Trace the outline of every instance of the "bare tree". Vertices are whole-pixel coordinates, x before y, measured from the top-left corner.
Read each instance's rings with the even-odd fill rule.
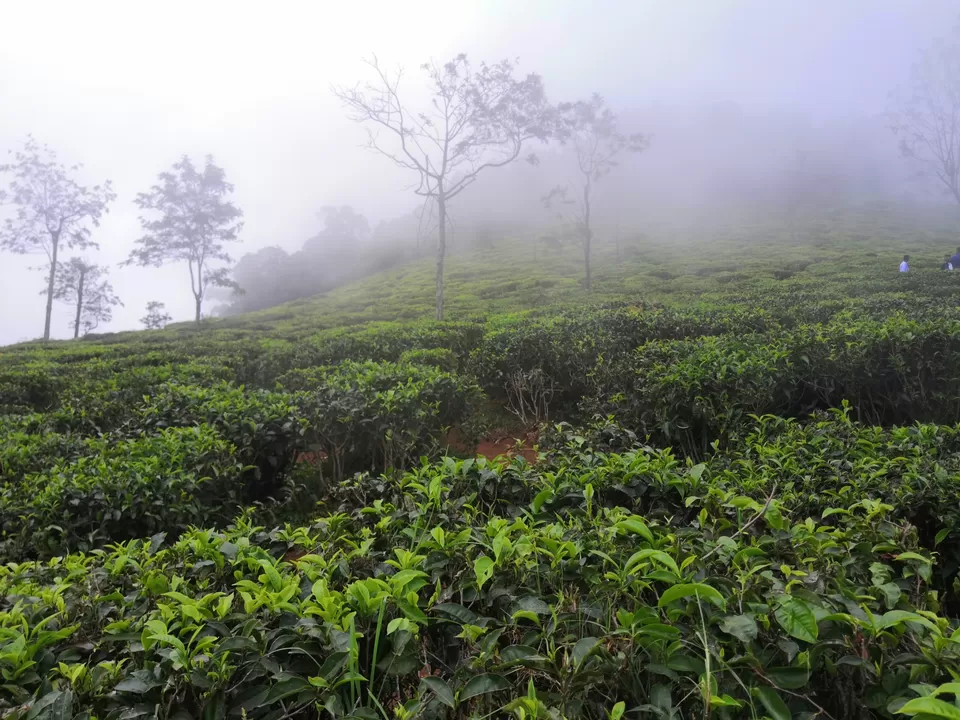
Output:
[[[98,327],[101,322],[109,322],[112,318],[112,308],[122,303],[114,292],[112,286],[106,278],[107,272],[105,268],[76,257],[58,265],[53,298],[69,303],[75,307],[75,315],[72,325],[75,340],[80,336],[81,327],[85,335]]]
[[[931,47],[924,51],[913,67],[907,89],[901,89],[893,95],[889,114],[893,131],[899,138],[902,155],[914,161],[937,179],[946,191],[960,204],[960,23],[949,37],[936,40]]]
[[[84,249],[98,246],[91,238],[91,226],[99,226],[100,219],[116,196],[109,181],[89,188],[79,184],[71,175],[82,167],[77,165],[68,168],[57,162],[56,153],[46,146],[40,145],[29,136],[22,151],[15,152],[13,163],[0,165],[0,172],[10,173],[9,200],[16,210],[0,229],[0,247],[18,254],[45,253],[48,262],[44,268],[47,272],[46,306],[43,340],[49,340],[56,278],[60,251],[63,247]]]
[[[584,255],[585,285],[587,290],[591,290],[591,255],[593,235],[592,220],[592,194],[596,183],[618,165],[618,158],[623,152],[637,153],[649,146],[649,137],[642,134],[623,135],[619,130],[616,114],[607,106],[600,95],[594,94],[590,101],[560,104],[560,128],[559,136],[562,142],[572,144],[576,156],[582,187],[581,196],[576,200],[570,196],[568,186],[556,186],[543,200],[547,207],[559,206],[563,216],[565,211],[571,214]]]
[[[139,218],[146,235],[136,241],[138,248],[131,252],[126,264],[159,266],[166,262],[185,261],[188,265],[195,304],[195,320],[199,325],[204,297],[209,286],[235,287],[227,267],[211,268],[213,262],[233,262],[223,244],[239,240],[242,212],[227,197],[235,188],[226,181],[224,170],[214,165],[212,156],[207,156],[203,171],[198,170],[186,155],[170,171],[159,174],[160,182],[145,193],[140,193],[135,201],[139,208],[159,214],[153,219]]]
[[[158,301],[149,301],[146,306],[146,315],[139,321],[144,325],[145,329],[162,329],[172,318],[169,314],[165,312],[165,304]]]
[[[444,314],[443,277],[447,243],[448,203],[474,182],[481,172],[509,164],[517,158],[528,141],[546,139],[551,133],[554,114],[546,99],[541,78],[532,74],[521,80],[514,79],[517,62],[506,60],[494,65],[471,66],[465,55],[461,54],[445,64],[427,63],[421,66],[426,75],[431,100],[417,111],[401,101],[400,87],[403,71],[387,72],[374,56],[368,63],[375,75],[373,83],[350,88],[334,87],[333,92],[341,100],[351,119],[368,126],[368,147],[417,177],[413,187],[416,194],[436,201],[438,233],[436,281],[436,318],[442,321]]]

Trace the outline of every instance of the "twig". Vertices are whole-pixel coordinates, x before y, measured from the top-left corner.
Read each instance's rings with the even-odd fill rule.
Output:
[[[746,523],[735,533],[729,538],[734,539],[740,536],[754,524],[759,518],[763,516],[770,505],[777,489],[777,482],[774,482],[773,488],[767,497],[765,503],[759,512]],[[719,550],[720,546],[719,543],[702,557],[703,561]]]

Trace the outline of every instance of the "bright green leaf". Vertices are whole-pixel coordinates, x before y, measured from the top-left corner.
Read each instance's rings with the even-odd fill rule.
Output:
[[[775,611],[775,617],[778,623],[788,634],[797,639],[812,643],[816,641],[818,636],[818,625],[814,614],[808,603],[792,595],[783,595],[779,597],[777,607]]]
[[[662,607],[674,601],[693,596],[697,596],[700,600],[704,600],[712,603],[722,608],[725,607],[725,601],[721,594],[715,589],[708,585],[701,583],[691,583],[689,584],[678,584],[668,589],[662,594],[658,605]]]

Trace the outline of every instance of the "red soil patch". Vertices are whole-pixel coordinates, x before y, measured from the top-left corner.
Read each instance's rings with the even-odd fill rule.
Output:
[[[521,455],[531,464],[536,463],[539,455],[534,448],[539,439],[537,430],[531,430],[520,433],[519,437],[501,432],[491,434],[484,438],[476,445],[472,447],[464,440],[457,429],[453,428],[448,432],[446,440],[447,447],[463,453],[471,453],[491,460],[500,457],[514,458]],[[308,451],[299,453],[296,458],[296,463],[307,463],[313,465],[319,465],[327,460],[328,454],[322,451]]]
[[[457,430],[453,428],[448,435],[447,442],[449,447],[491,460],[500,457],[512,458],[521,456],[532,464],[536,462],[538,454],[534,447],[538,441],[538,434],[536,430],[529,431],[522,433],[520,437],[499,433],[489,435],[481,440],[477,445],[471,447],[462,439]]]
[[[302,452],[297,455],[296,462],[299,463],[308,463],[314,465],[320,464],[328,458],[327,453],[320,451],[315,452]]]

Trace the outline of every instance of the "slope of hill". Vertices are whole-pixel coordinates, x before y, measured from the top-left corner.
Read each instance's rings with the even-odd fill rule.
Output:
[[[650,233],[648,238],[598,245],[593,293],[581,290],[579,251],[515,238],[481,254],[454,254],[448,266],[448,322],[432,321],[432,265],[409,265],[298,303],[200,325],[0,349],[0,710],[10,717],[482,717],[893,717],[897,712],[952,717],[960,668],[960,536],[957,531],[960,467],[960,275],[937,269],[955,243],[948,231],[885,218],[842,216],[787,229],[775,225]],[[496,460],[474,456],[475,443],[495,432],[535,439],[538,450]],[[912,272],[896,272],[903,253],[912,254]]]

